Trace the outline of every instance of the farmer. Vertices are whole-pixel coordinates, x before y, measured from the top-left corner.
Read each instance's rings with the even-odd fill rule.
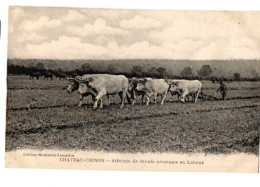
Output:
[[[225,84],[224,85],[223,81],[220,81],[220,86],[217,90],[216,92],[220,91],[220,92],[222,95],[222,100],[226,100],[227,88]]]

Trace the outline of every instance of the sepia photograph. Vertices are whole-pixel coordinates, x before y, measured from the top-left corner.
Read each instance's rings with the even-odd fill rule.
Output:
[[[7,95],[5,145],[6,156],[5,161],[6,167],[113,170],[183,171],[224,172],[258,172],[260,108],[260,21],[260,12],[238,11],[207,11],[115,9],[10,6],[8,14]]]

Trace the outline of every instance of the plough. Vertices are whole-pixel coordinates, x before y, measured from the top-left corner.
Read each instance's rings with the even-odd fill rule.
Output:
[[[205,94],[206,93],[201,92],[198,97],[198,98],[203,100],[204,101],[210,101],[219,100],[217,97]]]

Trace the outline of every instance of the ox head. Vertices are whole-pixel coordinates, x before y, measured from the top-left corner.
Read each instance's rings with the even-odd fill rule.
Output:
[[[145,85],[147,81],[152,80],[151,78],[145,78],[143,79],[138,79],[137,83],[136,84],[136,88],[134,88],[138,91],[143,91],[145,89]]]
[[[169,85],[169,91],[174,92],[178,92],[179,88],[178,90],[178,86],[179,82],[171,82]]]
[[[92,77],[88,77],[87,79],[82,80],[78,80],[79,84],[78,91],[79,94],[84,94],[88,92],[89,88],[89,83],[93,81],[93,78]]]
[[[74,92],[74,91],[78,90],[79,86],[79,84],[77,80],[73,78],[67,78],[68,81],[72,83],[67,87],[67,92],[70,93]]]
[[[138,80],[136,77],[132,77],[134,78],[129,79],[129,82],[128,91],[132,91],[135,90]]]

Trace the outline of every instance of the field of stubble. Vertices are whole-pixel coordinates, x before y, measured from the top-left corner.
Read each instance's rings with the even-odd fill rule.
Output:
[[[189,102],[184,104],[176,101],[170,102],[168,94],[165,105],[155,104],[151,104],[150,106],[142,105],[139,98],[138,103],[134,106],[126,105],[124,109],[119,109],[119,96],[112,97],[110,106],[106,106],[108,101],[104,99],[104,109],[92,110],[92,103],[91,98],[84,98],[84,107],[78,107],[79,97],[77,93],[66,93],[66,87],[70,84],[66,81],[55,80],[51,81],[43,80],[30,80],[25,76],[8,76],[8,86],[6,136],[6,151],[22,148],[37,149],[63,149],[97,150],[119,152],[164,152],[187,153],[229,153],[240,152],[258,154],[259,136],[258,130],[260,113],[260,82],[239,82],[227,83],[228,91],[228,99],[225,101],[200,101],[196,104]],[[214,84],[208,81],[202,81],[204,89],[204,93],[214,96],[221,97],[214,94],[219,84]]]

